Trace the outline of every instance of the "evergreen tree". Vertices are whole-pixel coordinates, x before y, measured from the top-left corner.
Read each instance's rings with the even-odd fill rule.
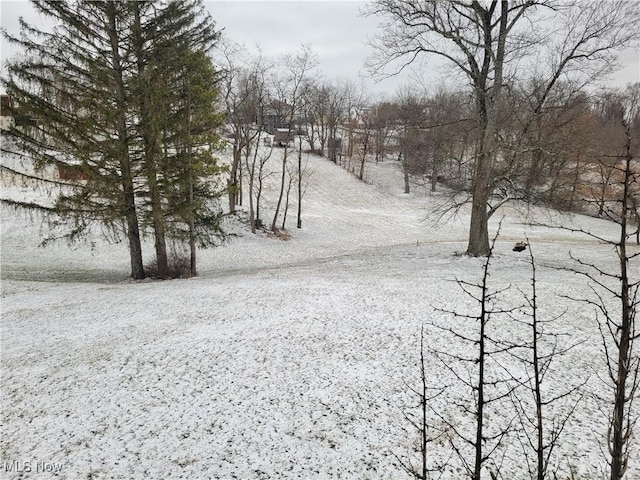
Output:
[[[196,225],[200,228],[202,244],[209,244],[221,233],[218,222],[219,213],[214,204],[217,194],[211,187],[220,171],[210,151],[217,143],[215,132],[221,121],[213,106],[217,92],[215,71],[206,54],[218,38],[214,23],[199,0],[181,0],[164,3],[140,2],[60,2],[48,0],[34,2],[36,9],[54,21],[57,26],[49,33],[23,23],[21,37],[7,37],[23,48],[25,55],[8,63],[8,74],[3,82],[16,107],[15,113],[20,121],[12,133],[18,151],[32,161],[38,173],[37,180],[55,187],[55,206],[11,202],[19,206],[38,209],[57,216],[59,222],[74,224],[68,238],[82,237],[96,223],[114,239],[125,233],[129,241],[132,278],[144,278],[140,235],[150,229],[154,235],[159,278],[168,278],[167,234],[181,239],[185,228],[174,228],[174,220],[179,219],[188,225],[194,272]],[[51,170],[58,167],[61,180],[51,180]],[[13,175],[27,174],[13,169]]]
[[[211,19],[199,1],[184,0],[167,3],[160,8],[152,2],[130,2],[133,13],[133,47],[136,59],[136,75],[133,87],[138,114],[137,134],[142,148],[142,169],[146,184],[145,224],[152,226],[154,234],[158,278],[169,277],[169,264],[167,245],[171,201],[186,179],[194,187],[198,177],[219,172],[211,155],[198,151],[198,162],[191,155],[199,141],[195,131],[193,136],[187,127],[193,122],[180,110],[180,105],[185,103],[182,95],[201,89],[200,128],[210,133],[220,124],[220,119],[214,114],[214,102],[217,91],[215,87],[215,72],[206,54],[218,37]],[[198,215],[192,211],[186,220],[191,226],[190,244],[192,261],[191,272],[195,274],[195,220]],[[207,202],[195,202],[196,193],[206,194],[194,189],[190,205],[204,208]],[[193,67],[194,58],[200,58],[200,69]],[[180,145],[171,144],[178,138],[182,140]],[[206,143],[210,145],[216,144],[210,138]],[[203,168],[205,163],[214,168]],[[181,158],[176,154],[183,149]],[[212,199],[208,191],[205,197]]]
[[[190,255],[190,272],[192,276],[196,274],[196,243],[206,247],[214,244],[217,239],[225,236],[219,223],[222,216],[219,199],[225,192],[218,181],[225,168],[219,165],[212,153],[220,143],[220,139],[213,127],[222,124],[222,117],[214,107],[219,92],[216,86],[217,78],[210,59],[202,52],[190,52],[182,57],[184,63],[182,69],[172,82],[174,94],[171,107],[174,111],[178,120],[165,133],[164,142],[166,155],[164,173],[171,181],[167,183],[168,188],[166,192],[169,207],[167,212],[168,228],[173,238],[188,240]]]
[[[55,195],[54,211],[59,222],[73,221],[73,228],[67,235],[71,239],[83,236],[94,223],[99,223],[116,236],[123,232],[128,236],[132,278],[144,278],[135,192],[135,166],[131,154],[131,139],[128,123],[127,65],[130,60],[123,28],[129,21],[128,13],[123,5],[110,2],[76,2],[34,1],[35,9],[58,24],[49,33],[21,22],[21,37],[7,37],[22,48],[25,55],[7,63],[8,74],[3,82],[14,104],[18,127],[12,131],[18,151],[33,162],[39,182],[50,185]],[[50,212],[46,204],[22,205]],[[51,173],[57,169],[62,180],[51,180]],[[25,172],[13,171],[17,176]]]

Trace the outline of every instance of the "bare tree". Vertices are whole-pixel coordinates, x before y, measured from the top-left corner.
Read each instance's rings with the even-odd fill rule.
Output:
[[[394,127],[397,123],[399,112],[396,104],[388,101],[379,101],[372,108],[371,114],[374,146],[375,158],[376,163],[384,160],[388,149],[388,145],[392,139],[392,135]]]
[[[398,455],[394,455],[406,472],[419,480],[427,480],[430,473],[442,471],[449,459],[442,465],[430,465],[428,447],[436,439],[442,435],[437,433],[435,438],[430,436],[430,423],[429,412],[432,407],[432,403],[447,390],[447,386],[430,387],[428,377],[428,365],[427,350],[425,346],[425,328],[423,324],[420,332],[419,385],[418,389],[407,384],[408,389],[418,401],[418,413],[403,411],[403,415],[407,422],[414,427],[420,438],[418,451],[419,455],[418,465],[414,465],[411,456],[404,459]]]
[[[333,162],[338,164],[338,158],[342,153],[342,148],[344,136],[342,127],[346,117],[347,106],[347,91],[338,84],[327,85],[328,106],[327,115],[328,138],[327,141],[329,159]]]
[[[634,349],[640,336],[636,327],[636,316],[640,301],[639,296],[640,278],[634,278],[639,270],[637,264],[640,254],[631,254],[627,248],[629,240],[633,234],[629,223],[634,214],[634,204],[637,205],[639,193],[637,188],[640,178],[636,162],[638,135],[640,131],[640,89],[629,87],[624,95],[618,97],[616,116],[625,139],[620,151],[611,155],[619,160],[615,167],[620,186],[615,195],[608,199],[604,212],[604,216],[619,226],[619,237],[614,240],[602,237],[583,229],[575,230],[614,247],[619,261],[619,269],[615,272],[608,271],[595,263],[573,257],[581,269],[577,273],[587,278],[592,286],[594,299],[587,298],[577,299],[591,306],[595,309],[602,340],[604,355],[608,372],[609,385],[613,395],[607,433],[607,439],[611,480],[620,480],[625,476],[629,462],[634,430],[638,417],[633,408],[640,386],[640,357]]]
[[[255,229],[263,227],[263,222],[260,215],[261,209],[260,211],[263,188],[265,179],[273,172],[266,171],[265,166],[273,152],[273,147],[272,143],[266,151],[261,151],[257,148],[254,152],[254,159],[250,171],[251,178],[250,182],[251,186],[250,189],[255,194],[255,201],[250,201],[250,211],[254,211],[252,223],[252,232],[255,233]]]
[[[498,235],[491,242],[489,254],[483,264],[481,278],[477,283],[460,280],[456,282],[477,307],[477,312],[467,314],[456,311],[436,308],[435,310],[464,320],[476,322],[477,328],[476,333],[469,333],[469,327],[460,328],[449,324],[445,326],[434,324],[432,325],[452,338],[472,347],[476,352],[469,355],[469,347],[458,351],[452,348],[446,351],[432,349],[431,351],[452,374],[456,381],[471,391],[472,405],[465,399],[455,400],[451,402],[464,412],[473,417],[474,425],[473,434],[467,434],[452,421],[439,414],[448,429],[455,433],[455,439],[451,439],[451,447],[455,452],[470,478],[480,480],[484,469],[488,467],[492,460],[494,464],[492,475],[499,475],[500,462],[496,460],[496,456],[512,428],[514,418],[509,419],[503,407],[495,406],[511,396],[519,384],[503,366],[503,361],[499,358],[514,348],[495,336],[497,329],[490,327],[500,317],[510,317],[519,307],[499,306],[500,298],[509,287],[492,287],[489,283],[490,270],[493,249]],[[489,423],[488,418],[502,417],[504,421]],[[491,415],[491,407],[499,408],[501,415]]]
[[[638,338],[635,324],[637,309],[640,304],[638,297],[638,289],[640,285],[640,279],[632,280],[629,273],[636,270],[630,270],[630,261],[638,258],[638,254],[632,255],[627,252],[627,244],[630,234],[628,227],[629,214],[632,204],[633,185],[637,185],[640,180],[640,174],[634,166],[632,148],[632,127],[634,122],[638,122],[640,106],[640,90],[636,89],[633,96],[627,99],[627,105],[620,104],[620,122],[626,136],[620,169],[624,177],[619,205],[620,211],[619,216],[620,236],[616,246],[621,270],[616,276],[620,283],[620,290],[614,294],[620,303],[620,317],[615,319],[608,315],[606,307],[601,311],[605,314],[606,328],[612,339],[617,351],[612,360],[607,351],[607,359],[610,377],[615,387],[614,404],[608,435],[611,460],[611,480],[622,479],[628,467],[630,442],[637,417],[633,415],[632,406],[640,385],[639,381],[640,359],[634,351],[634,344]],[[640,126],[636,123],[635,127],[636,131]]]
[[[454,161],[457,166],[458,152],[461,146],[466,147],[469,140],[464,137],[465,124],[471,122],[467,109],[467,95],[463,92],[451,92],[441,88],[426,99],[426,114],[429,120],[426,126],[426,139],[430,162],[430,169],[431,191],[436,192],[438,182],[450,180],[449,184],[460,183],[460,172],[449,164]],[[464,159],[466,150],[461,155]]]
[[[421,164],[420,153],[424,151],[424,139],[421,133],[421,128],[426,122],[426,99],[424,95],[408,88],[404,88],[399,91],[396,98],[398,106],[398,131],[400,150],[399,156],[403,173],[404,183],[404,193],[409,194],[411,190],[410,183],[410,178],[412,174],[420,174],[419,164]]]
[[[287,55],[283,57],[281,62],[284,66],[284,72],[276,83],[276,92],[281,102],[289,105],[286,115],[290,128],[294,125],[295,121],[300,114],[305,92],[305,86],[308,86],[307,79],[310,71],[315,67],[317,62],[310,46],[303,45],[295,55]],[[277,222],[285,192],[289,146],[285,145],[283,153],[282,160],[280,190],[271,228],[274,233],[278,231],[277,226]],[[300,157],[299,162],[299,171],[302,171]],[[301,189],[302,182],[299,182],[299,188]]]
[[[364,180],[365,165],[366,165],[367,157],[373,147],[374,139],[374,130],[375,116],[368,111],[358,112],[359,121],[357,127],[355,139],[361,154],[358,170],[358,177],[360,180]]]
[[[627,45],[638,36],[637,23],[639,8],[637,3],[618,0],[607,2],[573,2],[549,0],[523,0],[511,2],[447,1],[377,0],[369,7],[368,14],[382,16],[385,20],[375,43],[376,54],[369,62],[370,71],[381,74],[388,65],[400,64],[400,70],[422,55],[434,55],[446,61],[471,84],[475,98],[477,120],[479,125],[471,203],[471,215],[467,253],[474,256],[485,255],[490,251],[488,225],[491,197],[495,187],[494,165],[500,154],[496,140],[505,87],[520,75],[519,66],[526,61],[536,62],[538,71],[548,67],[544,74],[544,88],[534,111],[543,107],[549,93],[562,75],[574,75],[588,81],[612,66],[614,59],[613,49]],[[546,14],[553,14],[551,23]]]
[[[259,195],[256,195],[255,189],[256,175],[261,173],[266,160],[270,157],[273,150],[273,146],[269,145],[267,153],[263,153],[261,142],[264,133],[263,130],[264,111],[269,97],[268,72],[269,67],[261,61],[257,61],[253,66],[250,73],[250,80],[249,85],[252,90],[252,107],[249,109],[254,112],[255,118],[255,123],[250,136],[245,137],[246,141],[244,147],[245,173],[248,178],[249,210],[249,216],[250,226],[252,233],[256,233],[257,225],[259,221],[257,205],[259,205]],[[258,164],[258,171],[255,170]]]
[[[357,130],[361,121],[362,114],[365,112],[368,101],[363,83],[357,84],[351,81],[345,80],[338,86],[341,91],[342,101],[341,107],[344,109],[344,127],[346,131],[346,137],[347,141],[346,148],[346,156],[350,163],[342,165],[347,169],[351,169],[350,161],[353,156],[356,143]]]
[[[284,188],[285,194],[284,205],[282,219],[281,229],[284,230],[286,229],[286,223],[289,206],[290,205],[289,200],[294,178],[295,173],[292,171],[293,167],[291,164],[286,164],[286,176],[287,180],[285,190]]]
[[[328,92],[327,85],[309,78],[307,87],[305,88],[306,94],[306,100],[304,103],[303,116],[305,136],[311,152],[324,156],[328,135]],[[316,147],[319,142],[319,149]]]
[[[232,159],[228,178],[229,211],[234,212],[237,205],[241,203],[241,172],[243,155],[247,158],[257,150],[261,134],[264,109],[269,93],[269,87],[272,64],[259,53],[255,58],[250,58],[245,50],[240,46],[227,42],[220,51],[222,55],[220,60],[223,65],[222,95],[226,111],[227,127],[232,138]]]
[[[298,153],[298,159],[296,172],[297,194],[297,209],[296,226],[298,229],[302,228],[302,205],[305,188],[305,179],[307,175],[308,158],[308,154],[304,155],[305,160],[303,163],[303,140],[302,136],[299,136]]]
[[[529,395],[522,395],[520,391],[515,391],[512,399],[519,417],[521,426],[520,434],[524,457],[532,479],[543,480],[549,477],[549,470],[552,454],[559,444],[560,438],[583,396],[579,393],[574,401],[572,397],[586,384],[587,379],[550,396],[545,393],[545,388],[552,363],[578,345],[580,341],[574,339],[563,346],[561,337],[568,338],[570,334],[553,331],[552,326],[564,313],[554,318],[546,319],[541,318],[536,272],[536,264],[531,245],[527,241],[531,267],[531,289],[528,293],[523,292],[527,309],[513,319],[530,331],[530,340],[519,345],[514,344],[511,353],[518,361],[523,362],[528,377],[520,384]],[[563,408],[555,405],[563,401],[569,404]],[[533,461],[529,460],[531,450],[533,454]]]
[[[467,173],[463,167],[468,160],[469,152],[473,150],[474,144],[471,138],[476,122],[470,117],[468,109],[468,96],[461,92],[450,92],[440,89],[434,95],[406,88],[400,90],[396,98],[398,113],[396,128],[400,141],[402,166],[405,179],[405,194],[410,192],[409,180],[412,175],[414,179],[422,177],[430,179],[431,191],[435,191],[439,181],[446,182],[452,189],[453,194],[469,188],[466,181]]]

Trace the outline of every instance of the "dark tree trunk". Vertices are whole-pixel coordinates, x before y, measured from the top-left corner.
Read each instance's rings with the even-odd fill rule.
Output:
[[[476,173],[474,178],[472,208],[469,233],[469,241],[467,250],[467,254],[471,256],[486,256],[489,252],[488,223],[488,203],[491,191],[489,184],[489,179],[490,161],[479,159],[476,168]]]
[[[627,468],[628,457],[626,453],[626,447],[631,438],[631,433],[628,416],[626,410],[631,399],[627,398],[627,385],[629,377],[631,343],[634,332],[634,320],[635,316],[633,294],[628,275],[628,266],[629,258],[626,251],[628,211],[631,193],[630,188],[632,180],[632,162],[630,125],[625,122],[625,132],[626,136],[625,149],[625,161],[623,191],[623,195],[621,200],[620,241],[618,245],[618,254],[620,262],[621,297],[621,321],[619,325],[618,355],[615,382],[614,408],[611,421],[609,440],[609,445],[611,456],[611,480],[619,480],[623,478]]]
[[[140,13],[141,4],[134,4],[135,20],[135,43],[139,80],[141,84],[139,85],[138,98],[140,110],[140,124],[144,146],[144,167],[147,177],[150,198],[151,216],[155,239],[154,244],[155,246],[158,278],[165,279],[169,277],[168,259],[165,236],[165,222],[158,182],[158,168],[157,161],[159,156],[158,133],[152,126],[154,122],[154,114],[151,96],[155,78],[145,78],[146,72],[144,45]]]
[[[124,215],[126,219],[131,267],[131,277],[135,279],[141,279],[145,277],[139,228],[135,199],[135,194],[131,162],[128,145],[129,136],[126,124],[126,102],[124,86],[122,60],[120,54],[120,44],[116,19],[117,13],[114,3],[107,3],[106,7],[109,24],[109,33],[111,52],[112,66],[115,78],[115,88],[118,116],[117,122],[118,138],[120,145],[119,158],[124,205]]]
[[[492,191],[492,175],[495,137],[502,89],[504,64],[510,5],[506,2],[500,3],[501,13],[499,20],[499,32],[496,41],[492,38],[493,21],[490,10],[485,9],[479,2],[473,2],[473,8],[478,16],[484,38],[485,46],[482,67],[475,76],[474,83],[476,98],[477,111],[480,122],[480,145],[474,175],[472,209],[467,254],[473,256],[484,256],[489,254],[488,213],[489,201]],[[489,89],[487,84],[493,63],[493,85]],[[493,49],[495,44],[495,54]]]
[[[303,176],[302,171],[302,140],[301,137],[299,141],[298,164],[298,187],[297,191],[298,195],[297,218],[297,228],[300,229],[302,228],[302,220],[301,216],[302,210],[302,188],[303,190],[302,180]]]
[[[233,153],[233,160],[229,174],[228,191],[229,212],[231,213],[235,212],[238,199],[238,170],[242,155],[242,149],[238,144],[234,144]],[[240,135],[237,132],[236,135]]]
[[[277,221],[284,196],[286,173],[287,158],[288,152],[288,147],[285,145],[283,154],[282,169],[280,189],[278,200],[271,227],[272,232],[277,232]]]

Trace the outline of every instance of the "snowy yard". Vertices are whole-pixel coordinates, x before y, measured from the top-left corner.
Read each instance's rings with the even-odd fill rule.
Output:
[[[287,241],[244,233],[221,247],[200,253],[199,277],[185,280],[133,282],[127,279],[128,256],[124,245],[110,245],[99,239],[90,246],[38,248],[40,226],[5,208],[2,212],[2,321],[1,325],[2,397],[1,478],[145,478],[226,479],[297,478],[410,479],[397,460],[413,454],[419,438],[402,414],[416,407],[409,386],[418,388],[420,327],[425,322],[429,348],[457,348],[449,337],[429,325],[454,321],[434,308],[453,309],[464,313],[473,308],[454,280],[477,281],[483,260],[457,255],[466,249],[466,212],[440,226],[426,218],[440,198],[417,189],[410,195],[403,195],[401,174],[392,160],[370,165],[365,184],[325,159],[310,157],[310,185],[303,204],[303,230],[296,230],[292,212],[288,226],[293,238]],[[581,400],[552,460],[565,479],[571,466],[577,469],[579,479],[600,479],[605,465],[602,449],[607,426],[606,413],[599,410],[595,394],[610,395],[598,378],[606,372],[593,311],[560,295],[589,295],[584,279],[554,267],[573,266],[568,252],[616,268],[615,252],[589,238],[554,229],[527,226],[519,212],[506,208],[490,281],[530,288],[529,255],[511,252],[512,244],[528,235],[536,255],[542,315],[551,318],[567,310],[556,326],[581,344],[555,363],[547,384],[550,392],[585,382]],[[468,394],[431,358],[428,375],[434,386],[448,386],[446,393],[433,406],[463,429],[470,419],[452,407],[454,399]],[[501,472],[506,479],[527,479],[520,444],[508,440]],[[539,213],[540,222],[571,223],[609,236],[617,233],[607,221]],[[640,456],[636,447],[626,478],[640,478]],[[432,444],[433,459],[447,454],[445,441]],[[453,468],[442,478],[463,478],[463,471]],[[501,334],[516,335],[517,325],[505,325]],[[27,188],[4,186],[26,196]]]

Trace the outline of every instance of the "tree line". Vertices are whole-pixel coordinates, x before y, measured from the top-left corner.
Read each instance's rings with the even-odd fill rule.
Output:
[[[531,113],[529,96],[522,94],[523,86],[507,97],[497,132],[496,147],[498,151],[493,167],[497,175],[488,211],[489,218],[506,202],[513,201],[605,217],[605,203],[615,196],[618,156],[611,154],[622,144],[623,128],[618,120],[619,100],[637,97],[640,90],[640,83],[631,84],[621,90],[611,89],[596,93],[575,89],[561,82],[552,92],[545,108],[538,112],[535,124],[523,133],[522,126]],[[439,185],[452,195],[448,208],[457,208],[465,200],[459,195],[472,193],[474,167],[474,153],[477,149],[478,122],[474,116],[472,97],[463,91],[448,91],[441,89],[435,92],[403,91],[395,99],[374,104],[363,123],[363,129],[372,140],[371,150],[375,152],[375,161],[381,161],[385,156],[398,157],[406,179],[405,193],[410,191],[409,179],[416,183],[427,184],[434,193]],[[640,118],[637,113],[629,120],[634,152],[638,149]],[[511,151],[516,140],[520,149]]]
[[[241,161],[242,154],[252,153],[255,162],[267,128],[265,110],[277,110],[280,118],[290,117],[284,122],[311,153],[326,157],[363,180],[367,163],[394,159],[404,174],[404,193],[411,193],[412,184],[427,184],[433,193],[440,187],[450,195],[446,209],[456,209],[472,200],[474,176],[481,129],[474,105],[474,93],[463,90],[432,89],[429,85],[404,86],[392,97],[375,100],[360,86],[352,82],[326,80],[319,76],[307,76],[292,101],[278,100],[275,84],[279,74],[274,62],[261,56],[243,60],[243,70],[232,69],[226,86],[227,110],[233,143],[234,161],[229,183],[235,187],[229,194],[229,209],[242,204],[242,182],[246,175],[249,186],[249,201],[259,206],[260,196],[255,194],[256,164]],[[620,144],[621,128],[615,113],[620,96],[630,97],[636,95],[640,84],[631,84],[623,91],[611,89],[594,92],[575,82],[559,81],[546,94],[545,106],[535,109],[542,81],[536,78],[514,83],[503,96],[494,142],[492,193],[487,204],[487,219],[507,202],[520,201],[528,205],[540,205],[563,210],[604,216],[604,204],[614,193],[616,158],[609,153]],[[635,118],[631,120],[632,133],[640,127],[640,122]],[[309,50],[302,49],[304,62],[308,62]],[[251,216],[255,217],[256,207],[250,206]],[[227,56],[230,67],[234,60]]]

